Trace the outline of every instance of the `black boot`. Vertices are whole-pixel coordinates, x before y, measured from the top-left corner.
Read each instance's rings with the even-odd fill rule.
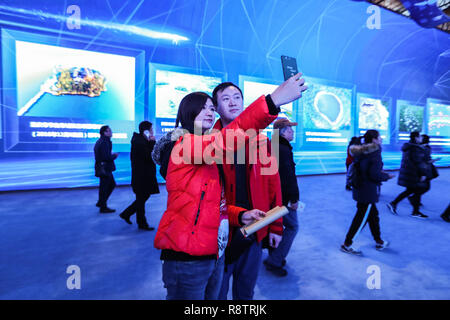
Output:
[[[141,225],[137,227],[139,228],[137,229],[147,231],[152,231],[156,229],[147,225]]]
[[[119,214],[120,219],[121,218],[127,223],[131,225],[133,223],[130,221],[130,217],[125,216],[124,213],[125,212],[123,212]]]
[[[101,207],[100,209],[100,213],[112,213],[116,211],[117,210],[106,207]]]

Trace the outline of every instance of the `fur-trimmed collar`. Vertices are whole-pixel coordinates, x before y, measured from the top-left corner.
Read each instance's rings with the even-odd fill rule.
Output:
[[[370,143],[368,144],[358,145],[354,145],[350,146],[350,152],[352,155],[353,156],[360,156],[364,154],[365,155],[372,153],[379,150],[380,149],[379,145],[378,145],[374,143]]]

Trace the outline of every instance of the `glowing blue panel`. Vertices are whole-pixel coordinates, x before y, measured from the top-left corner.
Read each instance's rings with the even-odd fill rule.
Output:
[[[370,95],[358,93],[357,98],[358,126],[360,136],[362,135],[368,130],[373,129],[378,130],[383,140],[383,144],[390,145],[390,117],[392,98],[379,98]]]

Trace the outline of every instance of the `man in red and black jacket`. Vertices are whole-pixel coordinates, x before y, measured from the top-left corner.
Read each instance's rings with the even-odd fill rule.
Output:
[[[245,161],[241,161],[235,153],[233,164],[225,160],[222,166],[225,179],[225,192],[227,203],[244,208],[248,210],[257,209],[266,212],[275,207],[283,205],[278,170],[274,170],[271,174],[263,174],[264,170],[274,163],[264,164],[258,159],[253,163],[249,163],[251,153],[255,154],[262,145],[269,146],[267,137],[260,135],[246,140],[245,153]],[[283,230],[282,219],[280,218],[248,238],[244,238],[238,227],[231,230],[231,239],[226,252],[226,261],[223,281],[219,299],[227,299],[230,277],[233,276],[233,300],[253,300],[254,289],[261,263],[262,251],[262,240],[268,236],[271,247],[277,247],[281,240]],[[226,127],[230,123],[243,111],[243,98],[241,90],[233,83],[225,82],[216,87],[213,92],[213,98],[220,116],[214,128],[219,130]],[[269,94],[266,98],[269,109],[276,114],[280,111],[274,106]],[[240,215],[234,217],[230,216],[230,221],[237,218],[238,225],[243,225]],[[276,163],[275,158],[270,161]]]

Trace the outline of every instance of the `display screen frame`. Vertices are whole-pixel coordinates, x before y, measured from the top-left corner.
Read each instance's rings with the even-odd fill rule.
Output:
[[[356,103],[356,85],[351,83],[342,82],[312,77],[304,77],[306,85],[313,83],[328,87],[351,90],[350,107],[350,129],[346,130],[314,129],[306,129],[303,124],[304,122],[304,105],[306,102],[300,98],[299,103],[299,108],[298,112],[299,116],[299,122],[302,132],[302,149],[309,150],[318,150],[323,151],[324,147],[329,151],[334,151],[341,150],[343,146],[347,146],[351,138],[354,134],[356,126],[355,121],[355,109],[354,107]],[[334,130],[334,134],[347,135],[347,138],[346,142],[312,142],[306,141],[306,136],[308,132],[314,132],[318,133],[331,134]]]
[[[359,120],[360,108],[360,98],[370,98],[368,99],[389,101],[388,113],[389,111],[389,116],[387,120],[388,126],[387,130],[383,130],[375,128],[371,128],[378,130],[383,139],[382,145],[391,145],[392,135],[392,131],[391,133],[392,128],[393,108],[393,98],[391,97],[381,96],[367,93],[357,92],[356,97],[356,112],[354,120],[355,122],[355,130],[357,135],[363,136],[369,128],[360,128]]]
[[[441,104],[448,106],[450,106],[450,101],[440,99],[432,98],[427,98],[425,114],[426,122],[426,132],[430,137],[430,145],[434,147],[448,151],[450,148],[450,136],[442,136],[432,135],[429,128],[430,122],[430,103]]]
[[[279,81],[265,78],[245,75],[239,75],[239,86],[244,96],[243,102],[244,104],[244,109],[246,108],[245,101],[246,94],[245,89],[245,82],[251,82],[259,84],[265,84],[270,85],[277,86],[283,83],[283,81]],[[298,108],[298,101],[293,101],[292,104],[292,119],[288,119],[293,122],[297,122],[298,116],[297,112]],[[294,129],[294,138],[291,144],[295,147],[298,141],[299,131],[299,124]],[[272,134],[273,126],[273,122],[262,132],[270,139]],[[265,93],[261,93],[260,95],[266,94]],[[271,93],[266,93],[267,95]],[[283,109],[283,106],[280,108]],[[250,102],[251,103],[254,101]]]
[[[1,75],[3,88],[9,88],[3,92],[2,97],[3,125],[3,146],[4,152],[92,152],[92,148],[95,141],[93,138],[88,141],[57,141],[53,142],[45,141],[38,141],[34,142],[21,140],[21,127],[17,111],[18,107],[16,63],[16,52],[15,47],[16,41],[20,41],[66,48],[131,57],[135,58],[135,64],[134,121],[130,121],[130,129],[136,130],[138,122],[144,120],[145,104],[145,50],[125,48],[111,44],[105,45],[92,44],[86,40],[68,38],[10,29],[1,29],[2,70]],[[131,137],[125,141],[115,144],[115,151],[129,151],[129,146]],[[119,124],[120,120],[106,120],[108,125],[110,125],[114,133],[114,127]],[[43,118],[43,121],[58,121],[51,118]],[[86,124],[93,122],[86,120]],[[83,123],[77,119],[77,123]],[[85,49],[88,45],[90,49]]]
[[[403,105],[411,106],[419,108],[422,108],[422,130],[419,131],[425,134],[427,130],[426,113],[426,106],[422,104],[409,101],[407,100],[399,99],[397,100],[396,101],[396,128],[395,126],[396,142],[399,144],[404,143],[404,142],[409,140],[410,132],[411,131],[401,131],[400,128],[400,120],[401,112],[400,107],[403,103]]]
[[[211,70],[204,70],[187,67],[155,63],[149,62],[149,97],[148,118],[153,122],[154,131],[156,138],[158,138],[165,134],[170,129],[175,127],[175,118],[164,118],[156,117],[156,105],[157,101],[156,92],[156,75],[157,71],[166,71],[180,73],[197,76],[211,77],[220,78],[222,83],[227,81],[227,73],[223,72],[218,72]]]

